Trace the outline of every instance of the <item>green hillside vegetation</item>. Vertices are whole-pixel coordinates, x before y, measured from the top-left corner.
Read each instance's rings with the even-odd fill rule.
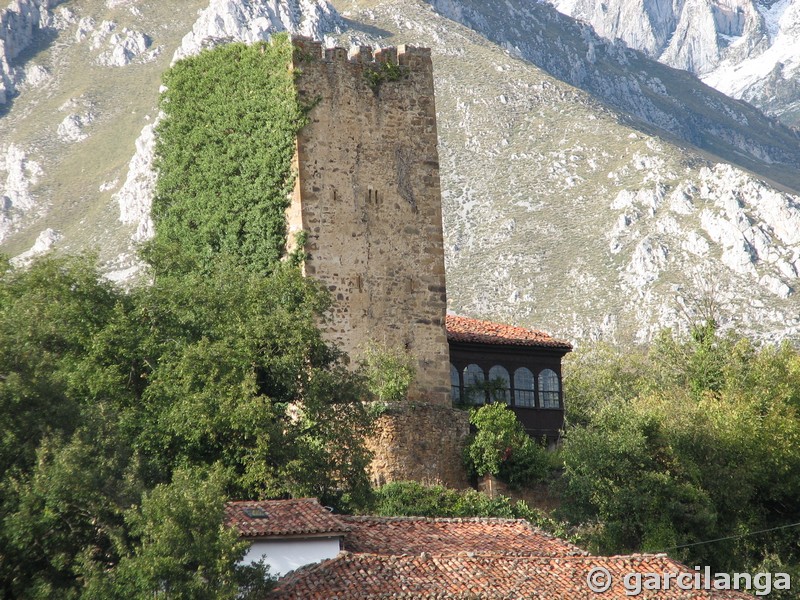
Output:
[[[253,45],[229,44],[180,61],[164,75],[165,90],[160,103],[164,116],[157,128],[156,163],[158,178],[151,214],[156,226],[156,235],[149,245],[147,256],[157,270],[207,269],[218,255],[224,255],[236,264],[257,272],[265,272],[282,256],[286,241],[285,211],[294,180],[291,166],[297,132],[305,122],[289,67],[293,48],[286,35],[278,35],[271,41]]]
[[[685,340],[666,331],[650,348],[626,351],[602,345],[579,352],[567,362],[566,385],[568,425],[561,455],[564,463],[562,517],[580,526],[592,549],[600,553],[665,552],[689,565],[709,565],[717,572],[791,572],[800,577],[800,353],[790,345],[757,347],[745,338],[718,336],[713,325],[703,325]]]

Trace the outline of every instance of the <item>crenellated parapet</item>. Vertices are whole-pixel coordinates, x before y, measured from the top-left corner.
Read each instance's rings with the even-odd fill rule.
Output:
[[[403,67],[411,71],[431,72],[431,48],[423,48],[406,45],[401,45],[397,47],[388,47],[375,50],[369,46],[355,46],[349,49],[339,47],[325,48],[321,42],[302,36],[292,36],[292,42],[297,50],[295,60],[296,66],[305,61],[322,61],[332,63],[347,63],[375,68],[384,65]]]

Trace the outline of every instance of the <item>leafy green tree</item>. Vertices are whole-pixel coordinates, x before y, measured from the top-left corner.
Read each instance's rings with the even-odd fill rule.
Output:
[[[332,503],[343,494],[355,499],[367,495],[369,488],[365,470],[369,457],[362,440],[372,424],[363,404],[364,389],[360,377],[345,370],[340,353],[323,341],[315,322],[331,301],[321,288],[290,265],[280,265],[269,278],[235,265],[218,264],[210,272],[159,278],[153,285],[137,291],[138,309],[129,328],[149,333],[143,343],[157,368],[148,377],[135,427],[138,431],[136,445],[149,467],[154,480],[177,464],[208,465],[221,461],[230,474],[230,494],[241,497],[273,497],[285,494],[315,496]]]
[[[376,343],[366,348],[363,355],[363,369],[365,374],[367,389],[379,402],[398,402],[406,399],[408,390],[415,377],[416,373],[412,355],[402,349],[390,347]]]
[[[28,271],[4,269],[0,273],[0,412],[3,416],[3,434],[0,438],[0,474],[19,468],[28,468],[34,463],[36,450],[42,438],[52,431],[70,432],[78,425],[81,405],[89,401],[87,397],[100,391],[88,388],[82,377],[86,370],[85,359],[97,334],[103,327],[118,302],[117,294],[109,286],[99,282],[99,275],[91,259],[74,258],[62,260],[44,258]]]
[[[94,349],[96,340],[116,312],[125,310],[128,301],[109,285],[101,281],[92,256],[61,259],[42,258],[27,270],[5,269],[0,276],[0,410],[4,416],[0,423],[0,587],[5,597],[71,597],[82,554],[88,549],[113,561],[121,529],[120,506],[137,499],[137,484],[124,476],[131,461],[130,444],[118,431],[116,405],[131,393],[124,384],[113,384],[115,367],[96,359]]]
[[[695,472],[677,459],[659,415],[640,405],[628,404],[609,404],[600,410],[590,427],[570,429],[564,448],[566,491],[564,495],[569,517],[578,522],[598,519],[602,525],[602,536],[598,537],[596,550],[602,553],[616,553],[643,550],[657,550],[678,544],[676,529],[702,536],[712,534],[715,515],[713,504],[693,476]]]
[[[546,450],[535,442],[528,436],[514,413],[503,403],[492,403],[470,411],[470,421],[478,430],[470,439],[465,450],[465,461],[469,470],[479,476],[489,474],[494,475],[516,487],[522,487],[544,479],[549,472],[549,462],[546,455]]]
[[[83,416],[84,422],[67,442],[56,434],[42,440],[37,452],[37,462],[30,472],[19,470],[3,478],[2,573],[7,598],[79,598],[79,587],[75,584],[82,578],[86,564],[114,565],[119,558],[119,553],[127,541],[122,514],[126,507],[137,501],[142,490],[140,482],[130,476],[131,456],[130,446],[118,437],[113,416],[86,411]]]
[[[572,523],[583,523],[597,550],[612,553],[643,550],[669,550],[676,558],[725,570],[753,570],[769,556],[778,556],[788,565],[800,564],[800,545],[793,529],[756,533],[800,521],[796,498],[800,496],[800,415],[798,411],[800,353],[789,345],[756,347],[750,341],[730,335],[720,336],[712,325],[697,328],[685,339],[665,331],[649,349],[629,354],[594,348],[583,349],[565,372],[565,392],[570,400],[574,389],[582,399],[579,414],[567,427],[563,451],[564,469],[563,513]]]
[[[568,399],[565,403],[565,420],[568,426],[588,425],[591,421],[593,414],[605,404],[611,402],[624,402],[637,396],[646,380],[647,373],[652,373],[652,369],[646,349],[640,347],[626,348],[615,347],[607,343],[598,342],[567,355],[564,360],[564,396]]]
[[[224,475],[224,492],[242,498],[311,494],[341,506],[363,504],[370,492],[365,469],[369,456],[362,441],[372,422],[361,401],[364,392],[360,378],[344,368],[339,353],[321,340],[315,321],[329,300],[319,287],[290,265],[277,266],[268,278],[237,266],[220,264],[204,275],[162,276],[152,285],[124,294],[99,281],[90,259],[47,259],[22,272],[5,273],[0,293],[7,300],[0,310],[0,334],[4,340],[0,388],[8,417],[0,425],[6,466],[0,477],[0,587],[8,598],[100,597],[127,581],[128,575],[105,579],[97,573],[131,573],[152,563],[133,558],[140,544],[156,535],[158,519],[132,520],[130,511],[153,486],[172,485],[179,470],[219,468]],[[189,560],[199,560],[196,545],[183,548]],[[258,590],[258,577],[249,577],[248,589]],[[24,455],[14,456],[15,445]]]
[[[149,599],[155,597],[192,600],[216,600],[263,597],[271,586],[263,567],[239,564],[249,543],[240,539],[237,530],[223,526],[225,477],[222,469],[212,470],[207,477],[197,470],[177,469],[170,484],[160,484],[142,496],[141,505],[126,510],[125,521],[132,540],[131,548],[112,570],[89,569],[83,597],[102,599]]]

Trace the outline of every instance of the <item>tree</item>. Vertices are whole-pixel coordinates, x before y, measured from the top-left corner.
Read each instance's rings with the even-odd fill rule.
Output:
[[[479,476],[487,474],[494,475],[514,486],[523,487],[544,479],[549,470],[546,450],[534,442],[526,433],[514,413],[505,404],[492,403],[470,411],[470,422],[477,427],[477,432],[470,439],[465,450],[465,461],[469,470]]]
[[[182,469],[220,469],[224,493],[243,498],[314,494],[326,502],[359,505],[370,496],[365,467],[370,457],[362,441],[372,422],[362,402],[363,388],[360,377],[344,368],[341,354],[322,340],[315,321],[330,301],[325,293],[291,265],[278,265],[270,276],[256,274],[241,266],[218,264],[204,273],[158,277],[153,285],[124,294],[99,281],[91,259],[46,259],[25,271],[6,273],[0,283],[0,335],[4,342],[0,355],[0,394],[9,418],[0,423],[6,467],[0,477],[0,585],[7,598],[76,597],[110,583],[97,573],[133,572],[157,559],[133,561],[138,545],[151,538],[129,511],[158,486],[172,485]],[[186,549],[198,561],[198,545]],[[215,520],[219,516],[196,514],[196,518]]]
[[[135,506],[126,511],[125,518],[132,541],[131,548],[112,570],[93,569],[89,571],[83,596],[87,598],[108,599],[148,599],[156,597],[192,600],[219,600],[263,597],[271,586],[263,567],[240,564],[249,543],[240,539],[237,530],[223,526],[225,476],[221,469],[212,470],[207,476],[198,470],[177,469],[170,484],[161,484],[142,496],[141,506]]]
[[[6,598],[77,598],[80,594],[79,582],[84,576],[87,565],[115,565],[127,541],[123,517],[124,510],[139,499],[143,487],[131,471],[132,461],[130,445],[120,438],[113,415],[101,412],[94,415],[88,410],[82,414],[84,422],[69,439],[62,434],[52,434],[41,441],[35,465],[28,470],[21,469],[5,474],[0,485],[3,494],[0,575]]]
[[[596,550],[608,553],[669,550],[677,558],[696,564],[708,564],[721,571],[755,569],[770,556],[779,556],[785,565],[800,564],[800,544],[792,529],[757,534],[753,533],[800,521],[800,513],[793,498],[800,496],[800,417],[798,410],[800,353],[789,345],[758,347],[744,338],[719,335],[712,325],[696,328],[686,339],[665,331],[650,348],[631,353],[585,348],[576,359],[582,369],[567,368],[564,391],[571,400],[572,389],[582,396],[580,416],[568,425],[562,455],[564,462],[563,515],[574,523],[584,523]]]
[[[60,260],[43,258],[27,271],[7,269],[0,272],[0,413],[4,415],[0,448],[0,474],[16,469],[26,469],[34,463],[36,450],[42,438],[52,431],[70,432],[78,425],[81,406],[100,391],[87,386],[81,376],[86,370],[85,359],[97,335],[120,300],[109,285],[101,283],[92,257]]]
[[[370,458],[362,441],[372,422],[363,405],[364,390],[360,376],[345,369],[341,353],[323,341],[315,321],[331,302],[326,292],[291,265],[279,265],[268,278],[233,264],[217,264],[207,272],[158,278],[153,286],[137,291],[138,308],[128,328],[148,333],[144,345],[155,369],[149,375],[138,414],[136,445],[147,458],[153,478],[159,473],[169,473],[175,464],[208,465],[220,460],[230,474],[229,493],[239,497],[273,497],[285,494],[316,496],[331,503],[344,494],[355,499],[369,493],[365,467]]]

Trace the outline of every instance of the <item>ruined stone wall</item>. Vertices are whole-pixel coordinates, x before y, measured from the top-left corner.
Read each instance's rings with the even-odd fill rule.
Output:
[[[300,38],[294,40],[296,81],[301,102],[313,104],[308,125],[298,134],[296,164],[298,176],[292,203],[288,213],[290,239],[298,229],[307,232],[305,273],[323,282],[336,300],[329,319],[321,326],[326,337],[356,359],[370,341],[407,349],[417,360],[417,377],[408,399],[449,406],[449,354],[444,323],[446,308],[443,238],[432,66],[429,50],[402,46],[375,53],[363,47],[350,58],[343,48],[323,49],[319,43]]]
[[[367,440],[367,447],[375,455],[369,469],[373,484],[378,485],[394,481],[412,480],[430,484],[441,484],[451,488],[461,489],[469,487],[463,463],[463,453],[469,432],[469,413],[463,410],[429,404],[391,404],[377,420],[375,434]]]

